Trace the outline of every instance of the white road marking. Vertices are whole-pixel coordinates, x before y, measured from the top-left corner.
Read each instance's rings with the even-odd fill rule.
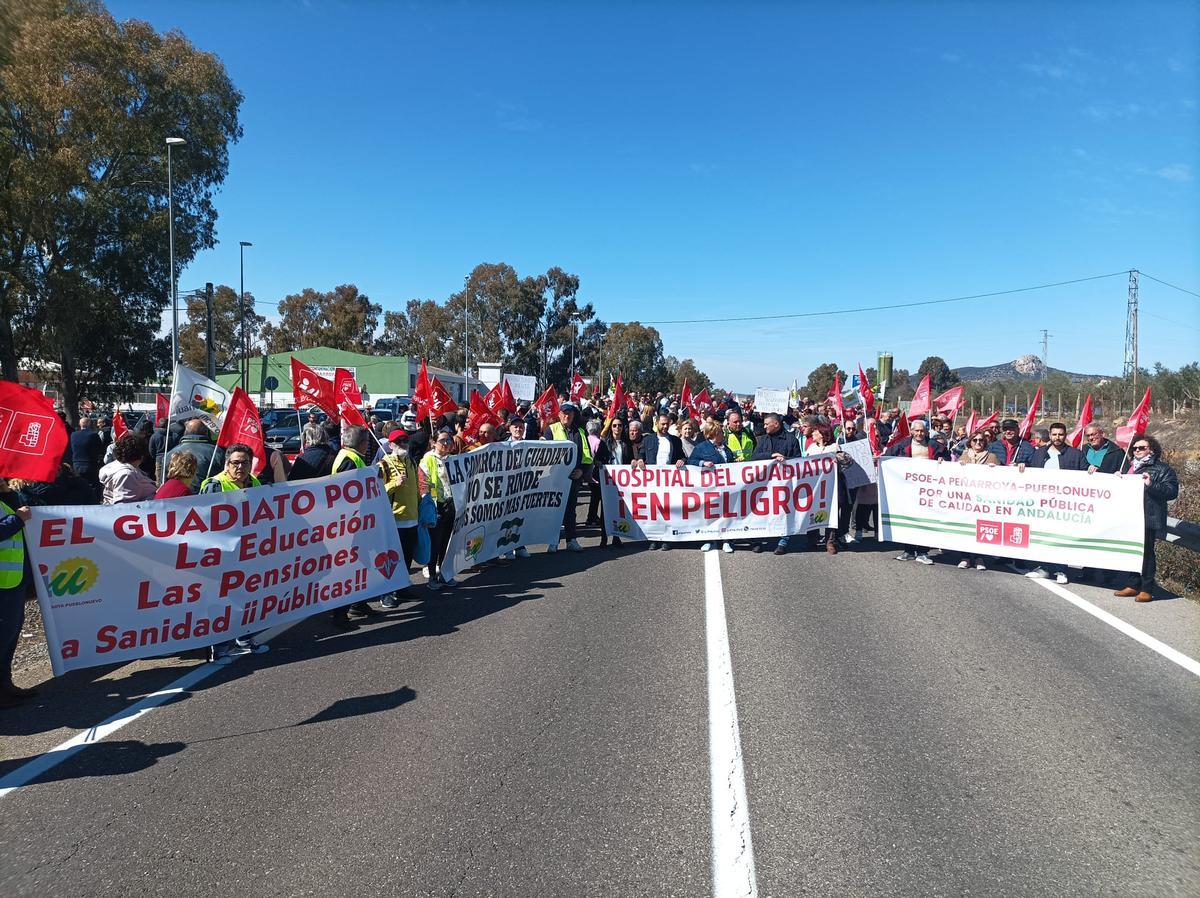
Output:
[[[711,778],[712,872],[714,898],[756,898],[757,887],[732,669],[719,558],[719,552],[710,552],[705,555],[706,634],[710,764]]]
[[[1194,675],[1200,676],[1200,662],[1188,656],[1142,631],[1130,624],[1069,591],[1060,584],[1043,579],[1037,579],[1035,582],[1086,612],[1180,666]]]
[[[229,663],[214,663],[210,662],[195,667],[162,689],[150,694],[95,726],[81,732],[28,762],[0,779],[0,799],[35,780],[49,770],[109,736],[175,697],[189,690],[214,673],[227,667]],[[264,644],[293,626],[293,622],[266,630],[256,636],[256,641]],[[232,658],[232,663],[236,663],[242,657],[255,657],[249,655]]]

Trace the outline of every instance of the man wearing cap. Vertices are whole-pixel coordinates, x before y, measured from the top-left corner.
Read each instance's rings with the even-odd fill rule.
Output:
[[[593,461],[589,443],[585,432],[579,425],[579,408],[575,403],[569,401],[560,405],[559,420],[546,428],[543,438],[549,440],[572,442],[576,446],[575,466],[570,475],[570,485],[564,510],[563,523],[564,535],[567,541],[567,550],[575,552],[583,551],[576,538],[577,499],[584,475],[591,466]],[[557,539],[554,544],[548,547],[548,551],[553,552],[558,550]]]
[[[1019,426],[1017,421],[1013,419],[1005,419],[1001,424],[1001,437],[989,445],[988,451],[995,455],[1000,465],[1022,465],[1029,464],[1033,461],[1035,449],[1030,442],[1019,438]]]
[[[409,454],[409,433],[401,427],[388,433],[388,451],[379,462],[386,494],[391,502],[406,568],[410,570],[418,535],[419,476],[416,465]],[[387,611],[397,608],[401,600],[415,600],[419,598],[413,594],[409,586],[381,598],[381,607]]]

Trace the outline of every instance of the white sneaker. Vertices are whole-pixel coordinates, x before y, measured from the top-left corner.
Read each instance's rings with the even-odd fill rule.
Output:
[[[987,570],[987,566],[983,561],[978,561],[975,566],[976,571],[983,571]]]
[[[515,550],[515,556],[518,558],[526,558],[530,557],[530,553],[525,547],[521,546]]]
[[[966,559],[962,559],[957,566],[960,569],[969,569],[971,566],[970,562]]]
[[[704,543],[701,547],[701,552],[709,552],[712,548],[712,543]]]
[[[1038,566],[1024,574],[1025,577],[1033,579],[1046,579],[1049,575],[1047,571],[1040,566]]]
[[[557,543],[547,546],[547,553],[554,553],[558,551],[558,547]]]
[[[421,570],[422,575],[428,580],[430,576],[429,566],[423,566]]]
[[[1063,572],[1060,571],[1055,574],[1055,580],[1057,584],[1064,585],[1069,582],[1067,575]]]
[[[733,553],[734,549],[732,545],[728,542],[724,542],[722,545],[722,552],[729,554]]]
[[[920,554],[916,555],[915,560],[919,563],[925,565],[931,565],[935,562],[925,553]]]
[[[573,552],[582,552],[583,548],[576,539],[567,540],[566,546],[567,550]]]

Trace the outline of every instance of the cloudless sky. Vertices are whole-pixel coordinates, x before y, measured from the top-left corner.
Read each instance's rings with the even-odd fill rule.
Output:
[[[113,1],[112,14],[183,31],[197,47],[218,54],[245,98],[228,177],[217,199],[219,246],[198,256],[179,278],[181,291],[212,282],[238,285],[238,240],[246,240],[246,286],[267,314],[285,294],[351,282],[389,310],[411,298],[446,299],[479,262],[508,262],[524,277],[556,265],[581,276],[581,297],[607,322],[786,314],[956,297],[1134,269],[1200,293],[1198,10],[1196,3],[629,3],[139,2]],[[917,309],[785,321],[658,325],[667,353],[694,361],[723,387],[783,386],[825,361],[870,366],[882,348],[910,371],[932,353],[956,366],[998,364],[1041,349],[1041,328],[1050,330],[1050,365],[1081,373],[1121,373],[1128,278],[1121,276],[1035,292]],[[1200,358],[1200,299],[1142,279],[1139,358],[1176,367]]]

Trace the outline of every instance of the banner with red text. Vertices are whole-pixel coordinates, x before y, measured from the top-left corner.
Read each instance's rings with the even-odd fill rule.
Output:
[[[807,459],[759,461],[718,465],[710,468],[650,466],[638,471],[630,466],[605,466],[600,479],[606,531],[611,535],[630,540],[644,539],[671,542],[751,539],[792,535],[837,524],[836,464],[832,455]]]
[[[936,547],[968,553],[1122,571],[1141,571],[1144,531],[1143,483],[1141,477],[1043,469],[940,463],[926,459],[887,457],[880,460],[880,539],[909,545]]]
[[[194,497],[109,506],[35,507],[25,532],[29,549],[55,675],[74,669],[200,648],[408,586],[392,511],[376,470],[371,467],[331,477]]]

